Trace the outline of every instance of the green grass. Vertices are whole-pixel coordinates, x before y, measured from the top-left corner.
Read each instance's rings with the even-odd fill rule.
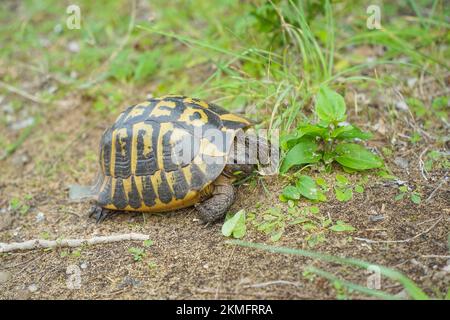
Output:
[[[375,268],[379,270],[380,274],[392,280],[400,283],[412,299],[421,300],[426,300],[430,298],[427,294],[412,281],[401,273],[393,269],[361,260],[352,258],[345,258],[322,253],[305,250],[282,247],[272,246],[258,243],[254,243],[237,240],[228,240],[230,244],[238,245],[255,249],[263,250],[275,253],[298,255],[326,262],[335,263],[344,265],[357,267],[366,270]],[[379,290],[369,290],[368,288],[343,280],[338,279],[336,276],[319,269],[310,267],[307,270],[334,281],[340,281],[341,284],[359,292],[376,297],[383,298],[395,299],[396,297],[388,294]]]

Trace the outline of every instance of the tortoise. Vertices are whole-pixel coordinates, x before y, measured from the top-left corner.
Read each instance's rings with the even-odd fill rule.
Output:
[[[105,130],[100,141],[99,163],[100,167],[96,181],[92,186],[81,186],[75,185],[70,187],[70,200],[94,200],[95,204],[90,213],[96,217],[98,222],[119,211],[164,212],[194,206],[203,222],[213,222],[223,217],[235,200],[235,189],[232,184],[236,179],[250,175],[255,169],[255,157],[250,157],[247,150],[250,145],[256,145],[266,156],[269,151],[269,142],[251,133],[246,139],[237,139],[239,133],[250,132],[253,125],[251,121],[239,115],[231,113],[215,104],[184,96],[171,95],[151,99],[128,108],[120,114],[112,126]],[[245,147],[244,151],[237,151],[241,145]]]

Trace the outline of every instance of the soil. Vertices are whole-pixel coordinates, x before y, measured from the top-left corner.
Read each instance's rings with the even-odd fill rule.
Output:
[[[31,250],[0,255],[0,299],[180,299],[184,298],[205,299],[316,299],[334,299],[338,295],[333,285],[320,277],[306,278],[301,274],[308,265],[318,266],[349,281],[365,285],[368,275],[367,271],[321,262],[298,256],[275,254],[228,244],[221,232],[221,223],[205,225],[198,220],[193,209],[186,209],[171,213],[159,214],[124,213],[98,224],[87,216],[90,203],[72,203],[68,202],[67,187],[73,183],[89,184],[97,171],[97,146],[102,132],[118,115],[113,113],[106,117],[92,110],[90,102],[82,97],[67,96],[53,109],[43,112],[38,125],[14,154],[0,162],[0,242],[22,241],[35,238],[89,238],[93,236],[136,232],[148,234],[153,242],[153,246],[145,247],[140,242],[124,242],[86,247],[77,249]],[[397,143],[393,154],[385,160],[398,179],[419,190],[423,200],[418,206],[407,199],[395,202],[394,198],[398,193],[398,185],[371,176],[363,194],[356,194],[351,201],[342,203],[330,196],[328,202],[319,204],[322,213],[334,220],[342,220],[357,228],[353,234],[327,233],[325,242],[315,246],[312,250],[342,256],[358,258],[400,270],[414,281],[429,294],[436,297],[447,292],[450,281],[448,237],[450,224],[449,192],[443,169],[429,172],[426,181],[419,168],[419,157],[427,145],[426,141],[415,146]],[[278,199],[281,189],[289,182],[283,177],[264,177],[239,187],[237,200],[230,211],[235,212],[242,208],[257,214],[275,205],[283,206]],[[294,226],[289,226],[276,245],[295,248],[306,248],[305,233]],[[407,130],[396,123],[381,132],[370,144],[372,148],[379,148],[389,142],[393,132]],[[67,283],[71,278],[67,268],[72,265],[78,266],[81,273],[81,288],[69,290]],[[271,243],[266,235],[249,226],[245,241]],[[402,295],[402,286],[382,277],[381,288],[386,292]],[[25,214],[9,205],[11,198],[17,198],[31,207]],[[380,111],[375,108],[359,120],[376,122],[384,118],[376,116]],[[129,249],[133,247],[144,248],[145,254],[140,261],[135,261]],[[407,168],[398,166],[394,161],[398,156],[409,162]],[[1,128],[1,135],[18,135],[7,128]],[[356,238],[365,238],[382,242],[369,243]],[[368,298],[354,293],[348,293],[349,297]],[[37,215],[43,216],[43,220],[38,222]],[[381,217],[379,221],[374,221],[373,216]]]

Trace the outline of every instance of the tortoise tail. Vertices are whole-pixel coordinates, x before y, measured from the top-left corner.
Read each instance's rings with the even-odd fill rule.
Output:
[[[98,174],[94,184],[89,186],[75,185],[70,185],[69,188],[69,199],[76,202],[89,200],[93,200],[97,199],[98,193],[100,188],[103,181],[103,176],[100,174]]]

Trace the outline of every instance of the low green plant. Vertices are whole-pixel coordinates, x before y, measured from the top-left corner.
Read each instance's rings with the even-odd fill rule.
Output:
[[[426,154],[425,159],[424,166],[425,170],[430,171],[434,169],[441,169],[439,168],[449,169],[450,167],[450,163],[448,154],[435,150],[431,150],[433,151],[430,151]]]
[[[9,204],[12,211],[20,213],[22,215],[24,215],[28,213],[31,207],[29,204],[29,202],[31,199],[29,195],[26,195],[22,200],[18,198],[13,198],[11,199]]]
[[[399,192],[395,198],[396,201],[400,201],[404,199],[405,197],[409,198],[412,202],[416,204],[420,204],[421,202],[421,196],[419,192],[415,191],[411,191],[406,185],[399,186]]]
[[[128,252],[132,254],[134,261],[138,262],[143,260],[142,259],[144,258],[145,254],[144,250],[140,248],[134,247],[132,247],[128,249]]]
[[[243,209],[232,215],[228,214],[226,217],[224,224],[222,226],[222,234],[227,237],[240,238],[244,237],[246,232],[246,219],[245,210]]]
[[[259,216],[255,216],[251,221],[258,231],[262,232],[270,236],[270,240],[273,242],[280,240],[284,233],[286,228],[290,226],[297,226],[306,233],[304,239],[309,247],[313,247],[318,244],[326,241],[326,234],[328,231],[337,232],[351,232],[355,230],[352,226],[340,220],[334,222],[327,217],[320,214],[320,209],[316,206],[312,206],[299,208],[293,201],[285,213],[278,207],[269,208],[265,213]]]
[[[289,185],[284,188],[280,197],[280,200],[284,201],[289,200],[299,200],[303,195],[303,197],[313,201],[326,201],[327,199],[321,188],[317,184],[315,180],[309,176],[305,175],[302,175],[296,180],[295,185]]]
[[[285,173],[293,166],[322,163],[330,171],[332,162],[338,162],[346,171],[358,171],[371,169],[381,167],[383,163],[381,159],[363,146],[352,142],[356,140],[369,140],[372,136],[370,133],[364,132],[357,127],[345,122],[346,118],[346,108],[344,98],[336,92],[323,85],[316,96],[315,113],[319,121],[314,124],[306,123],[306,122],[299,124],[295,132],[281,137],[281,147],[286,153],[280,168],[280,173]]]

